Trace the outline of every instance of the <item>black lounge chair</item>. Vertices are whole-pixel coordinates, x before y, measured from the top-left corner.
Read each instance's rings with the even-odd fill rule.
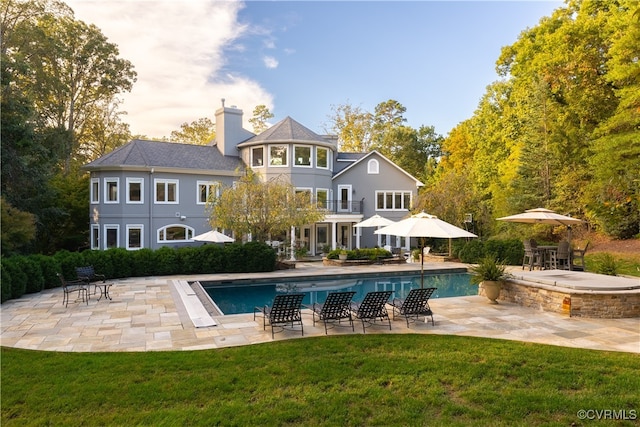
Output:
[[[315,327],[316,321],[323,321],[325,328],[325,334],[328,334],[328,323],[332,323],[332,327],[336,326],[336,321],[338,326],[342,326],[341,324],[342,320],[348,320],[348,327],[350,324],[354,332],[354,326],[351,308],[352,299],[355,294],[354,290],[347,292],[335,292],[328,294],[327,298],[324,303],[315,303],[307,307],[311,309],[313,313],[313,323]]]
[[[56,273],[60,280],[62,285],[63,293],[63,304],[68,308],[69,294],[77,292],[78,294],[76,300],[81,297],[83,302],[85,302],[88,306],[88,289],[85,281],[81,280],[68,281],[64,278],[62,274]]]
[[[429,299],[437,288],[432,287],[430,288],[416,288],[411,290],[405,299],[400,299],[396,298],[392,300],[391,304],[393,308],[394,321],[397,315],[405,317],[408,328],[410,322],[416,322],[419,316],[431,316],[432,324],[434,326],[433,314],[428,303]]]
[[[102,281],[103,283],[106,282],[106,276],[102,274],[97,274],[93,266],[86,266],[82,267],[76,267],[76,274],[78,280],[83,280],[87,285],[87,290],[89,289],[91,284],[94,283],[94,291],[93,293],[95,296],[97,285],[95,282]]]
[[[386,307],[386,305],[393,291],[376,291],[367,293],[363,301],[359,304],[354,305],[353,308],[357,319],[361,320],[363,324],[363,330],[366,334],[366,324],[373,325],[379,320],[380,322],[388,321],[390,331],[391,329],[391,322]]]
[[[258,313],[262,313],[263,317],[263,329],[266,330],[267,323],[271,326],[273,339],[275,333],[274,328],[279,326],[283,331],[286,325],[294,326],[298,323],[301,327],[303,337],[304,333],[301,314],[301,305],[305,294],[279,294],[275,296],[272,306],[255,307],[254,312],[254,322]]]

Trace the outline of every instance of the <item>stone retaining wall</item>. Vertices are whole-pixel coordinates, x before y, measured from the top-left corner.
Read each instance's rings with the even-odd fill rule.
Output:
[[[548,311],[567,314],[571,317],[602,318],[631,318],[640,317],[640,291],[636,290],[620,291],[591,291],[575,290],[567,288],[555,288],[551,286],[536,283],[515,281],[508,281],[503,284],[499,300],[511,302],[527,307]],[[483,287],[480,287],[479,295],[484,295]]]
[[[363,265],[382,264],[403,264],[407,261],[402,257],[397,257],[381,258],[375,261],[369,260],[349,260],[329,259],[325,257],[323,259],[323,265],[328,266],[338,266],[343,267]]]

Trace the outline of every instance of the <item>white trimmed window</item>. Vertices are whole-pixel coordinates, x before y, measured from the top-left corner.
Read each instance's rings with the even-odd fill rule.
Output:
[[[197,181],[197,196],[196,203],[200,205],[206,204],[210,197],[214,196],[217,197],[220,195],[220,183],[212,181]]]
[[[379,164],[378,160],[374,159],[370,159],[372,160],[369,160],[367,166],[367,170],[368,174],[379,174]]]
[[[295,193],[297,194],[304,193],[308,194],[309,200],[310,203],[312,200],[313,190],[312,188],[308,188],[298,187],[300,188],[296,188]]]
[[[127,203],[132,204],[140,204],[144,203],[144,191],[143,193],[144,185],[144,178],[126,178],[126,199]]]
[[[94,224],[92,225],[91,226],[91,249],[96,250],[100,249],[100,227],[98,224]]]
[[[280,167],[288,166],[288,145],[270,145],[269,148],[269,166]]]
[[[328,169],[329,167],[329,149],[320,147],[316,147],[316,167],[322,169]]]
[[[104,197],[105,203],[119,203],[119,193],[118,189],[119,183],[119,178],[111,177],[109,178],[105,178],[104,181],[105,192]]]
[[[127,237],[126,244],[126,249],[131,250],[136,250],[140,249],[144,247],[143,242],[143,225],[140,224],[136,225],[126,225],[126,233]]]
[[[161,204],[178,204],[178,190],[179,192],[178,180],[154,179],[155,187],[155,202]]]
[[[194,229],[188,226],[177,224],[172,224],[158,229],[157,236],[158,242],[184,242],[191,241],[194,235]]]
[[[316,189],[316,202],[318,207],[322,209],[327,209],[329,208],[328,204],[329,198],[329,190],[327,189],[323,189],[320,188]]]
[[[106,224],[104,227],[104,233],[105,237],[104,242],[104,249],[108,249],[115,248],[119,247],[119,225],[115,224]]]
[[[251,150],[251,163],[252,167],[263,167],[264,165],[264,147],[260,146],[261,147],[253,147]]]
[[[312,165],[311,153],[312,147],[308,146],[294,146],[294,165],[300,167],[311,167]]]
[[[93,178],[91,179],[90,190],[90,196],[91,204],[95,204],[99,203],[99,179],[97,178]]]
[[[411,206],[412,192],[408,191],[376,191],[376,210],[410,210]]]

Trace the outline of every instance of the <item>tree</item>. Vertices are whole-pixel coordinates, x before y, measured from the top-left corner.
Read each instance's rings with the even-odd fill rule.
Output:
[[[1,241],[1,245],[2,255],[9,255],[17,252],[31,244],[36,235],[35,219],[34,215],[17,209],[7,202],[4,197],[0,197]]]
[[[372,120],[373,116],[359,107],[355,107],[347,103],[343,105],[332,106],[333,116],[330,116],[331,123],[328,132],[337,135],[340,151],[362,153],[370,151],[372,140]]]
[[[300,226],[317,222],[323,218],[324,214],[311,199],[309,192],[296,192],[294,187],[282,178],[275,178],[263,183],[257,174],[250,170],[233,186],[223,189],[219,196],[212,195],[207,205],[210,210],[209,222],[212,228],[230,229],[239,234],[251,234],[253,238],[259,241],[268,240],[269,236],[284,233],[294,226]]]
[[[120,100],[114,98],[111,102],[105,101],[99,102],[94,107],[94,111],[90,114],[89,118],[83,125],[82,133],[85,137],[83,142],[79,148],[79,160],[83,163],[94,160],[104,155],[129,142],[132,138],[128,124],[123,122],[121,117],[127,113],[119,110]]]
[[[206,145],[215,138],[215,125],[209,118],[201,118],[189,124],[185,122],[181,126],[181,131],[172,131],[170,139],[172,142],[176,142],[199,145]]]
[[[274,117],[274,116],[269,110],[266,106],[261,104],[255,107],[253,111],[253,117],[249,121],[252,125],[254,134],[260,134],[268,128],[268,120]]]

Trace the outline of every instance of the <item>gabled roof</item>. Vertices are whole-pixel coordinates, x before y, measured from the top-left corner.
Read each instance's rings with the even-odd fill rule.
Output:
[[[137,167],[206,170],[233,171],[244,166],[239,157],[233,156],[223,156],[215,146],[208,146],[141,140],[133,140],[128,143],[105,155],[87,164],[82,168],[87,170],[119,167],[117,168],[129,167],[133,168]]]
[[[334,175],[340,173],[344,169],[350,166],[360,159],[366,155],[366,153],[339,152],[338,152],[336,156],[336,160],[333,167]]]
[[[334,179],[345,173],[354,167],[358,164],[364,162],[368,158],[374,155],[374,154],[379,156],[393,167],[400,171],[416,183],[417,186],[424,186],[424,184],[416,178],[411,175],[403,169],[379,152],[375,150],[363,155],[355,161],[348,163],[348,166],[344,168],[335,174],[332,179]],[[340,153],[338,158],[342,156],[347,153]]]
[[[331,142],[312,131],[290,117],[287,117],[263,132],[239,144],[239,148],[245,145],[251,145],[259,143],[292,142],[303,142],[322,143],[326,144]]]

